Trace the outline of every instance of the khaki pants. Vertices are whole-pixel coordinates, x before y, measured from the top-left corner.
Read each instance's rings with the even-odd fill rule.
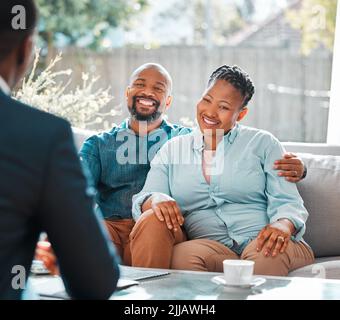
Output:
[[[130,235],[130,244],[132,259],[132,265],[138,267],[167,268],[185,270],[205,271],[214,272],[223,272],[223,266],[222,261],[226,259],[241,259],[252,260],[255,262],[254,273],[264,275],[287,276],[290,271],[305,266],[314,262],[314,256],[310,247],[302,242],[297,242],[290,241],[286,250],[283,254],[279,254],[275,257],[265,257],[263,252],[257,252],[256,247],[256,240],[253,240],[244,250],[240,257],[224,245],[216,241],[204,239],[199,239],[186,241],[186,237],[182,230],[175,232],[169,230],[164,222],[159,221],[154,214],[148,214],[144,213],[134,227]]]
[[[186,240],[184,232],[180,229],[175,232],[169,230],[164,222],[159,221],[158,219],[152,211],[145,211],[137,222],[130,235],[130,245],[132,262],[132,266],[139,267],[162,268],[169,269],[171,265],[173,246]]]
[[[129,241],[129,236],[133,227],[134,227],[135,223],[133,219],[122,219],[120,220],[105,220],[106,227],[109,233],[111,239],[115,246],[117,251],[121,258],[124,265],[131,265],[131,257]]]

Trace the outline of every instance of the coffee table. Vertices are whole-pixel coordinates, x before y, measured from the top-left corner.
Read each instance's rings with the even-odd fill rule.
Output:
[[[215,273],[171,270],[163,270],[171,272],[170,274],[140,281],[138,285],[130,287],[126,289],[115,292],[111,298],[114,300],[231,300],[327,300],[340,299],[340,280],[321,279],[317,278],[285,277],[261,276],[266,281],[262,284],[251,288],[243,289],[236,289],[223,286],[213,282],[212,279],[216,276],[221,276],[224,274]],[[53,295],[57,292],[62,292],[64,288],[60,277],[43,276],[37,277],[30,277],[31,284],[37,293],[41,295],[43,299],[50,298],[58,298]],[[141,272],[151,270],[159,271],[160,269],[131,268],[131,270]],[[64,298],[61,294],[60,298]]]

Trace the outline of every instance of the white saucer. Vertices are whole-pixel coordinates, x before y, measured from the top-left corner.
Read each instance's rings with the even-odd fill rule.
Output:
[[[231,285],[226,283],[224,277],[225,276],[216,276],[211,279],[214,283],[222,285],[226,287],[226,288],[239,289],[250,289],[254,287],[258,286],[264,283],[265,283],[266,280],[267,279],[258,277],[259,278],[253,278],[253,279],[249,284],[237,285]]]

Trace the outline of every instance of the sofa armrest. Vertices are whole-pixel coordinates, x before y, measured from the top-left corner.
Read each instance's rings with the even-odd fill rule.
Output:
[[[289,142],[282,142],[283,145],[287,151],[297,153],[309,153],[319,155],[329,155],[340,156],[340,145],[331,145],[324,143],[309,143]]]

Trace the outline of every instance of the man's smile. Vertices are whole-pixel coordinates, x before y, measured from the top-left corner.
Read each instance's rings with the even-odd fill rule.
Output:
[[[148,98],[143,98],[137,97],[136,100],[136,102],[140,105],[144,107],[154,107],[158,104],[156,100]]]

